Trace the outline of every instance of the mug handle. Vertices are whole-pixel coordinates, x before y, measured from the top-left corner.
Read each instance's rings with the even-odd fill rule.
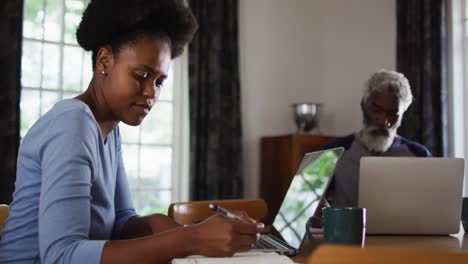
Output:
[[[311,224],[312,220],[322,220],[322,218],[317,216],[312,216],[307,220],[306,225],[306,230],[307,236],[311,242],[318,244],[320,243],[314,236],[313,238],[313,234],[323,234],[323,228],[315,228],[311,227]]]

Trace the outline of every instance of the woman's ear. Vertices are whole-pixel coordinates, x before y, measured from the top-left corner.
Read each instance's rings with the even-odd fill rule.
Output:
[[[105,46],[100,48],[96,56],[96,71],[103,74],[103,75],[107,75],[108,71],[112,68],[114,61],[114,55],[111,48],[109,46]]]

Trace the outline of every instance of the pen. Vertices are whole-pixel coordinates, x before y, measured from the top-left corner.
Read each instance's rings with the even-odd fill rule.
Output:
[[[216,204],[210,204],[209,207],[212,210],[225,216],[230,219],[235,220],[246,223],[250,223],[249,222],[233,213],[220,206]]]

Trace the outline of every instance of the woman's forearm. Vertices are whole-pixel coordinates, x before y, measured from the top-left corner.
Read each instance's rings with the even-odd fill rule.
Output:
[[[155,234],[176,228],[181,226],[168,217],[168,216],[160,214],[154,214],[146,216],[136,216],[129,219],[122,230],[119,239],[127,239],[138,238]]]
[[[191,255],[201,255],[213,257],[224,257],[231,256],[236,252],[251,250],[251,245],[255,243],[258,230],[256,224],[234,221],[220,214],[216,214],[204,221],[198,224],[185,227],[173,227],[178,225],[166,216],[158,215],[154,215],[148,218],[136,218],[129,222],[126,226],[128,233],[133,228],[138,227],[138,223],[150,226],[154,225],[155,234],[136,239],[108,241],[104,247],[101,260],[102,263],[166,263],[175,258],[185,257]]]
[[[105,264],[110,263],[157,263],[168,263],[171,259],[179,257],[185,257],[193,254],[198,251],[195,247],[198,243],[197,236],[194,228],[190,227],[180,227],[167,232],[162,232],[158,234],[137,239],[125,240],[115,240],[107,242],[104,248],[102,255],[101,263]]]

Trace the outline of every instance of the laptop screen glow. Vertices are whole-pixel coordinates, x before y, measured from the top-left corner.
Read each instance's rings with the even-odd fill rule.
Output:
[[[319,205],[320,200],[328,187],[338,160],[344,150],[342,147],[333,149],[309,153],[305,154],[302,160],[298,170],[291,183],[277,215],[274,221],[273,225],[280,233],[286,242],[292,246],[298,248],[305,233],[305,226],[307,221],[314,213]]]

